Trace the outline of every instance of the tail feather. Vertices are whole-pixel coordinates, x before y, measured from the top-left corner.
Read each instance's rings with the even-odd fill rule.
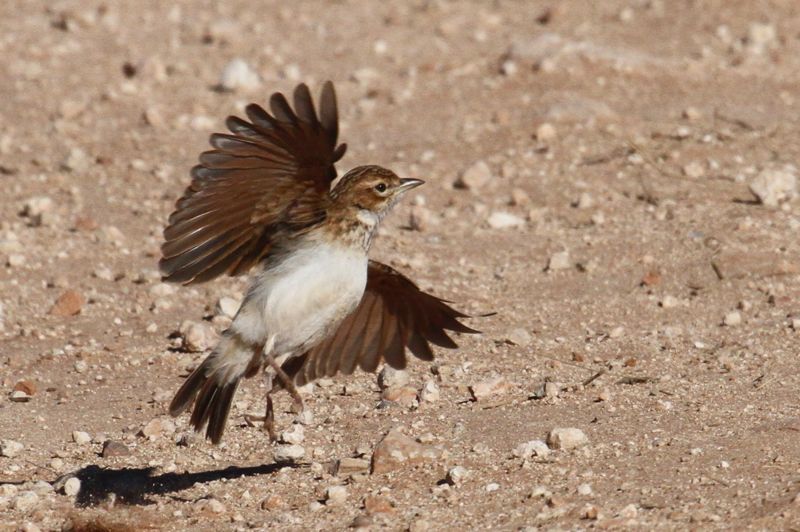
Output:
[[[194,404],[190,421],[196,432],[200,432],[206,427],[205,436],[217,445],[221,440],[230,411],[234,394],[252,356],[253,351],[232,337],[223,337],[220,343],[210,355],[187,378],[174,397],[169,407],[169,411],[172,416],[178,416]]]

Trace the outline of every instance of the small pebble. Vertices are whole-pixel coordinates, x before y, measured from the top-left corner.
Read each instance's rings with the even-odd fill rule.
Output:
[[[221,514],[226,512],[226,507],[221,501],[212,498],[207,500],[206,506],[212,513],[217,514]]]
[[[454,486],[460,486],[465,481],[469,474],[468,470],[462,466],[453,466],[448,472],[446,477],[446,481],[450,484]]]
[[[215,306],[215,315],[224,316],[233,319],[238,311],[240,306],[240,301],[232,297],[224,296],[218,300]]]
[[[325,498],[326,504],[331,505],[336,505],[344,503],[347,499],[349,494],[345,486],[336,485],[334,486],[329,486],[326,490],[326,494]]]
[[[565,270],[572,267],[572,261],[571,263],[569,252],[565,250],[566,251],[555,252],[549,259],[547,269],[549,271]]]
[[[525,220],[522,218],[514,214],[502,211],[498,211],[493,213],[486,219],[489,226],[494,229],[504,229],[520,227],[525,225]]]
[[[130,449],[124,444],[120,442],[111,440],[106,440],[103,445],[102,456],[104,458],[119,456],[127,456],[131,454]]]
[[[293,424],[290,428],[281,432],[279,438],[281,442],[289,444],[294,444],[298,445],[302,443],[305,439],[304,428],[301,424]]]
[[[378,385],[383,390],[405,386],[410,382],[408,371],[395,369],[386,364],[378,374]]]
[[[485,488],[486,492],[492,492],[496,491],[500,489],[500,485],[497,483],[488,483]]]
[[[72,438],[75,443],[79,445],[84,445],[90,443],[92,439],[88,432],[81,431],[73,431]]]
[[[486,161],[479,160],[465,170],[463,172],[456,183],[457,186],[474,192],[478,191],[488,184],[492,178],[492,172]]]
[[[80,293],[75,290],[69,289],[62,293],[56,300],[50,310],[50,314],[60,317],[67,317],[76,315],[81,312],[82,308],[85,303],[85,299]]]
[[[579,447],[588,444],[589,440],[583,431],[577,428],[554,428],[549,433],[547,442],[552,449],[561,449],[565,450]]]
[[[557,132],[555,127],[551,124],[545,122],[538,126],[536,133],[536,139],[541,142],[548,142],[554,140],[557,136]]]
[[[731,311],[725,315],[723,322],[726,326],[732,327],[740,325],[742,322],[741,312],[737,311]]]
[[[798,194],[798,181],[796,176],[796,172],[793,167],[785,167],[781,169],[770,168],[762,170],[750,184],[750,190],[762,204],[771,207],[776,207],[782,202],[794,199]]]
[[[23,491],[17,495],[14,499],[13,504],[14,508],[20,511],[25,512],[30,510],[39,503],[39,497],[35,492],[31,491]]]
[[[705,174],[705,166],[698,161],[692,161],[684,166],[682,170],[685,176],[694,179],[702,178]]]
[[[587,496],[592,495],[593,491],[590,485],[586,483],[584,483],[579,485],[577,489],[577,493],[582,496]]]
[[[665,295],[661,300],[659,305],[663,308],[668,309],[676,308],[679,304],[678,299],[670,295]]]
[[[420,393],[420,400],[423,402],[427,402],[429,403],[438,401],[440,397],[440,393],[438,385],[432,380],[427,380]]]
[[[527,459],[535,456],[543,459],[548,457],[550,453],[550,449],[544,441],[540,440],[533,440],[519,444],[513,451],[514,456],[524,459]]]
[[[226,91],[233,91],[242,90],[247,91],[257,89],[260,84],[260,78],[257,72],[252,69],[247,62],[240,58],[235,58],[228,63],[224,68],[221,74],[219,82],[219,89]]]
[[[305,455],[305,448],[296,444],[285,444],[283,445],[279,445],[274,448],[273,455],[274,461],[278,463],[287,462],[293,462],[302,459]]]
[[[513,385],[503,377],[499,376],[494,378],[483,381],[470,387],[470,391],[474,400],[479,401],[487,398],[505,393],[513,387]]]
[[[11,458],[15,457],[24,449],[24,445],[22,443],[12,440],[7,439],[5,440],[0,440],[0,456]]]
[[[65,481],[63,488],[64,494],[70,497],[76,496],[80,491],[81,487],[81,483],[80,479],[76,477],[72,477]]]
[[[531,342],[532,338],[529,332],[522,328],[516,328],[507,333],[506,338],[506,342],[510,343],[510,344],[522,347],[528,346]]]

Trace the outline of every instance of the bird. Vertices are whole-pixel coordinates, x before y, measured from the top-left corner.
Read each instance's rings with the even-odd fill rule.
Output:
[[[401,197],[425,182],[415,178],[401,178],[392,171],[377,165],[357,166],[339,178],[334,164],[346,153],[347,145],[338,143],[338,110],[333,82],[323,83],[317,112],[308,86],[300,83],[292,92],[293,107],[280,91],[269,98],[270,113],[256,103],[245,106],[246,119],[230,115],[225,122],[229,133],[213,133],[208,140],[213,149],[200,154],[199,163],[190,170],[191,182],[179,198],[163,232],[159,267],[164,281],[187,284],[207,282],[224,275],[252,275],[240,308],[208,356],[186,378],[169,405],[170,415],[178,416],[191,407],[190,424],[214,444],[220,443],[240,380],[263,373],[268,376],[266,412],[262,419],[271,440],[275,441],[273,393],[283,388],[291,394],[295,412],[303,411],[303,401],[296,388],[321,377],[352,374],[357,367],[374,373],[382,361],[397,370],[407,366],[406,350],[425,362],[435,358],[431,344],[452,349],[459,347],[447,332],[479,333],[459,320],[471,317],[451,307],[450,302],[425,292],[398,270],[369,258],[369,252],[379,224]]]

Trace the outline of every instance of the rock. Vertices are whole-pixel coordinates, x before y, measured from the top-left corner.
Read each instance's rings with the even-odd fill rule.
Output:
[[[569,252],[565,250],[565,251],[556,252],[550,257],[548,262],[547,269],[549,271],[553,271],[570,269],[572,267],[572,263],[570,257]]]
[[[64,494],[70,497],[74,497],[80,492],[81,486],[81,482],[79,478],[75,477],[71,477],[64,482],[63,490]]]
[[[224,316],[228,318],[233,319],[238,311],[240,306],[240,301],[232,297],[224,296],[218,300],[215,306],[215,314],[219,316]]]
[[[146,424],[142,429],[140,433],[143,436],[152,440],[164,435],[169,435],[175,432],[175,425],[171,420],[167,419],[155,418]]]
[[[367,495],[364,499],[363,504],[366,511],[369,515],[380,514],[391,514],[395,513],[395,508],[391,501],[386,497],[379,495]]]
[[[106,458],[123,456],[127,456],[131,455],[131,451],[124,443],[112,440],[106,440],[103,445],[102,453],[102,457]]]
[[[204,323],[200,323],[187,320],[180,325],[179,332],[183,339],[183,348],[190,352],[202,352],[211,348],[216,340],[216,334],[210,326]]]
[[[260,506],[262,510],[275,510],[285,508],[286,504],[283,498],[278,495],[272,495],[261,501]]]
[[[37,388],[34,382],[27,380],[21,380],[16,383],[13,388],[13,391],[19,391],[23,393],[30,397],[36,394]]]
[[[792,328],[796,331],[800,331],[800,318],[793,318],[791,322],[791,324]]]
[[[26,257],[22,254],[17,253],[13,253],[8,256],[6,263],[8,267],[14,268],[18,268],[24,266],[26,262]]]
[[[293,424],[290,428],[281,432],[279,438],[281,442],[289,444],[294,444],[298,445],[303,443],[305,437],[304,432],[304,427],[300,424]]]
[[[71,149],[62,163],[62,168],[70,172],[84,173],[88,170],[90,163],[89,157],[87,155],[82,149],[76,147]]]
[[[448,472],[446,477],[446,481],[450,484],[454,486],[459,486],[463,484],[463,483],[469,475],[469,471],[462,466],[453,466]]]
[[[75,443],[79,445],[84,445],[90,443],[92,438],[87,432],[81,431],[73,431],[72,438]]]
[[[527,346],[531,343],[532,339],[531,335],[525,329],[521,328],[516,328],[509,332],[506,336],[506,342],[518,346],[523,347]]]
[[[14,498],[13,505],[15,509],[22,512],[26,512],[30,510],[37,505],[39,501],[39,497],[35,492],[31,491],[23,491]]]
[[[496,491],[500,489],[500,485],[497,483],[488,483],[485,488],[486,492],[492,492]]]
[[[420,392],[419,397],[422,402],[435,402],[439,400],[440,396],[440,392],[439,388],[436,383],[432,380],[427,380],[425,384]]]
[[[749,25],[746,41],[746,48],[751,54],[758,55],[762,55],[771,49],[777,47],[777,32],[774,25],[763,23],[754,22]]]
[[[343,504],[347,499],[349,494],[345,486],[334,485],[336,486],[329,486],[326,490],[325,497],[325,501],[327,505],[336,505]]]
[[[595,202],[591,195],[587,192],[582,192],[574,203],[574,206],[579,209],[588,209],[594,206]]]
[[[513,451],[514,456],[521,458],[525,460],[532,457],[547,458],[550,453],[550,449],[544,441],[540,440],[532,440],[519,444]]]
[[[78,292],[72,289],[68,289],[59,296],[54,303],[49,312],[52,315],[60,317],[67,317],[76,315],[80,313],[82,308],[85,303],[85,298]]]
[[[580,484],[577,488],[577,493],[582,496],[587,496],[592,495],[593,491],[590,485],[586,483],[582,483],[584,484]]]
[[[519,70],[518,64],[514,60],[510,59],[505,59],[501,64],[499,69],[501,74],[508,77],[514,76]]]
[[[273,454],[273,458],[276,463],[285,463],[298,461],[305,456],[305,448],[296,444],[285,444],[283,445],[277,445],[274,449]]]
[[[226,512],[226,507],[221,501],[211,498],[207,500],[205,507],[211,512],[215,514],[221,514]]]
[[[220,90],[229,91],[235,91],[240,90],[249,91],[257,89],[260,85],[260,77],[242,58],[235,58],[228,63],[224,68],[220,76],[219,85]]]
[[[624,327],[620,326],[617,326],[609,331],[608,336],[612,339],[616,339],[622,337],[624,334]]]
[[[787,166],[781,169],[770,168],[762,170],[749,185],[750,190],[759,201],[763,204],[770,207],[777,207],[781,202],[793,200],[798,194],[796,172],[792,166]]]
[[[474,163],[464,171],[456,182],[456,186],[475,192],[479,191],[489,183],[492,177],[492,172],[486,161],[480,160]]]
[[[12,440],[7,439],[5,440],[0,440],[0,456],[11,458],[15,457],[24,449],[24,445],[22,443]]]
[[[561,449],[566,450],[576,448],[588,444],[589,440],[582,430],[575,428],[554,428],[549,433],[547,442],[552,449]]]
[[[53,210],[55,205],[53,200],[47,196],[35,196],[27,200],[23,205],[22,214],[28,218],[30,226],[51,225],[48,221],[49,217]]]
[[[705,174],[705,168],[703,164],[698,161],[692,161],[684,166],[682,170],[685,176],[693,179],[697,179],[702,178]]]
[[[410,211],[409,222],[409,226],[412,230],[419,231],[424,231],[434,224],[435,220],[429,209],[422,205],[413,205]]]
[[[394,402],[404,406],[413,406],[417,401],[417,392],[415,388],[410,386],[399,386],[385,389],[382,394],[382,398],[387,401]]]
[[[390,388],[401,387],[407,385],[409,382],[409,376],[407,371],[395,369],[388,365],[384,365],[378,376],[378,385],[383,390]]]
[[[16,402],[21,403],[30,401],[31,396],[25,392],[20,390],[15,390],[10,393],[9,398],[12,402]]]
[[[502,211],[493,212],[488,218],[487,222],[490,227],[494,229],[503,229],[520,227],[525,225],[525,220],[522,218],[514,214]]]
[[[661,299],[660,304],[661,308],[669,309],[677,307],[679,303],[678,299],[670,295],[666,295]]]
[[[726,314],[723,320],[724,325],[731,327],[737,326],[742,323],[742,319],[741,315],[739,311],[731,311]]]
[[[373,452],[371,464],[371,469],[373,474],[385,473],[410,465],[421,463],[439,458],[441,454],[437,449],[420,444],[402,433],[396,428],[389,431],[376,446]]]
[[[619,513],[619,517],[625,519],[635,519],[638,514],[638,507],[634,504],[629,504],[623,508]]]
[[[511,192],[511,199],[510,204],[513,206],[525,206],[529,204],[531,200],[529,195],[524,189],[518,188],[514,188]]]
[[[369,461],[363,459],[346,457],[337,461],[335,471],[336,476],[348,476],[354,474],[365,473],[369,471],[370,465]]]
[[[513,385],[503,377],[499,376],[494,378],[483,381],[474,385],[469,388],[474,400],[479,401],[496,395],[500,395],[505,393],[513,387]]]
[[[538,126],[536,133],[536,139],[541,142],[548,142],[556,139],[557,135],[557,132],[555,128],[552,124],[545,122]]]

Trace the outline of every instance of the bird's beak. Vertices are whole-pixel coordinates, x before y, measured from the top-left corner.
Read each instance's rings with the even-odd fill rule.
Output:
[[[409,190],[417,187],[425,183],[425,181],[419,179],[409,178],[403,178],[400,180],[400,184],[397,188],[397,192],[405,192]]]

